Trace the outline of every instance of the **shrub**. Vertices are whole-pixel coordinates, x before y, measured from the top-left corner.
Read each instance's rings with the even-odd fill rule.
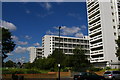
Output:
[[[42,73],[38,70],[32,69],[14,69],[8,68],[10,69],[4,69],[2,70],[2,74],[12,74],[16,72],[16,74],[29,74]]]
[[[93,72],[100,71],[102,70],[102,68],[99,68],[93,67],[88,69],[91,71],[95,71]]]
[[[42,73],[40,71],[36,70],[27,70],[27,74],[31,74]]]
[[[106,67],[105,70],[110,70],[111,68],[110,67]]]

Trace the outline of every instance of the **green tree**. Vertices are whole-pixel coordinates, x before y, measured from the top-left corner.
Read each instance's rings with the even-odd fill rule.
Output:
[[[1,45],[2,49],[2,63],[4,59],[8,57],[9,56],[5,54],[12,52],[14,49],[15,45],[13,41],[12,40],[11,36],[12,36],[11,32],[7,29],[3,28],[0,28],[0,31],[2,31],[2,35],[1,36],[3,37],[0,37],[1,39],[0,40],[2,40],[2,47]]]
[[[73,52],[74,54],[71,59],[72,59],[72,66],[76,72],[77,71],[78,71],[82,69],[83,68],[87,67],[88,64],[89,66],[89,61],[87,60],[87,56],[84,54],[86,53],[85,50],[84,50],[80,48],[76,48],[76,50],[75,48]]]
[[[27,69],[31,69],[34,68],[34,64],[32,63],[28,63],[30,62],[26,63],[22,66]]]
[[[55,64],[55,59],[53,58],[47,58],[45,63],[46,65],[45,64],[45,69],[50,70],[52,68],[54,68]]]
[[[55,51],[54,50],[52,54],[51,54],[46,58],[44,58],[36,59],[33,63],[34,68],[46,70],[51,70],[52,71],[57,70],[58,66],[57,68],[57,64],[58,64],[60,60],[60,65],[61,63],[62,67],[64,66],[65,54],[62,53],[62,51],[58,52],[60,51],[56,50]]]
[[[72,66],[72,61],[73,55],[71,55],[67,54],[64,59],[63,65],[64,63],[65,67],[72,67],[73,65]]]
[[[118,36],[118,40],[116,40],[116,43],[118,47],[117,49],[116,56],[117,56],[119,61],[120,61],[120,36]]]
[[[9,60],[5,63],[5,67],[15,67],[16,62],[15,64],[13,61]]]
[[[44,69],[45,68],[44,65],[45,67],[46,58],[42,58],[44,59],[41,58],[39,59],[38,59],[32,64],[36,67],[34,68],[40,69]]]
[[[35,60],[33,64],[35,68],[40,69],[47,70],[51,70],[49,69],[54,68],[55,62],[56,61],[52,58],[43,58],[41,59],[42,58],[36,60],[36,62]]]
[[[54,50],[52,54],[47,57],[49,58],[53,58],[54,59],[56,64],[58,64],[60,61],[61,67],[64,67],[64,63],[66,56],[60,49],[60,52],[57,48],[56,50]]]

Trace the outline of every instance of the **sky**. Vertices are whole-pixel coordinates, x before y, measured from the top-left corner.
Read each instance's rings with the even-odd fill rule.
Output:
[[[42,46],[42,37],[45,35],[58,35],[58,27],[61,26],[61,34],[62,36],[77,37],[82,37],[88,35],[88,31],[87,26],[88,28],[87,20],[86,3],[84,2],[3,2],[2,5],[2,27],[9,29],[11,31],[13,40],[14,41],[16,45],[14,51],[11,51],[13,52],[6,54],[10,56],[4,61],[6,61],[11,60],[15,62],[28,62],[29,60],[29,54],[28,47],[35,46],[33,47],[38,47]]]

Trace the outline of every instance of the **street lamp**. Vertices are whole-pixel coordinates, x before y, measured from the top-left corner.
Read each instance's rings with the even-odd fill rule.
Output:
[[[59,28],[59,56],[58,54],[59,58],[58,69],[59,69],[58,74],[58,80],[60,80],[60,33],[61,25]]]

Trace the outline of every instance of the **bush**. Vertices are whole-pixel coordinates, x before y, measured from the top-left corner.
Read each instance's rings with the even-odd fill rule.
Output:
[[[2,70],[2,74],[12,74],[16,72],[18,72],[15,74],[31,74],[42,73],[38,70],[32,69],[14,69],[8,68],[10,69],[4,69]]]
[[[2,70],[2,74],[10,74],[14,73],[14,72],[7,70]]]
[[[110,67],[106,67],[105,70],[110,70],[111,68]]]
[[[29,74],[31,74],[42,73],[40,71],[36,70],[27,70],[28,75]]]
[[[102,70],[102,68],[97,68],[93,67],[88,69],[91,71],[95,71],[93,72],[100,71]]]
[[[55,71],[54,68],[50,68],[51,73],[52,72]]]

